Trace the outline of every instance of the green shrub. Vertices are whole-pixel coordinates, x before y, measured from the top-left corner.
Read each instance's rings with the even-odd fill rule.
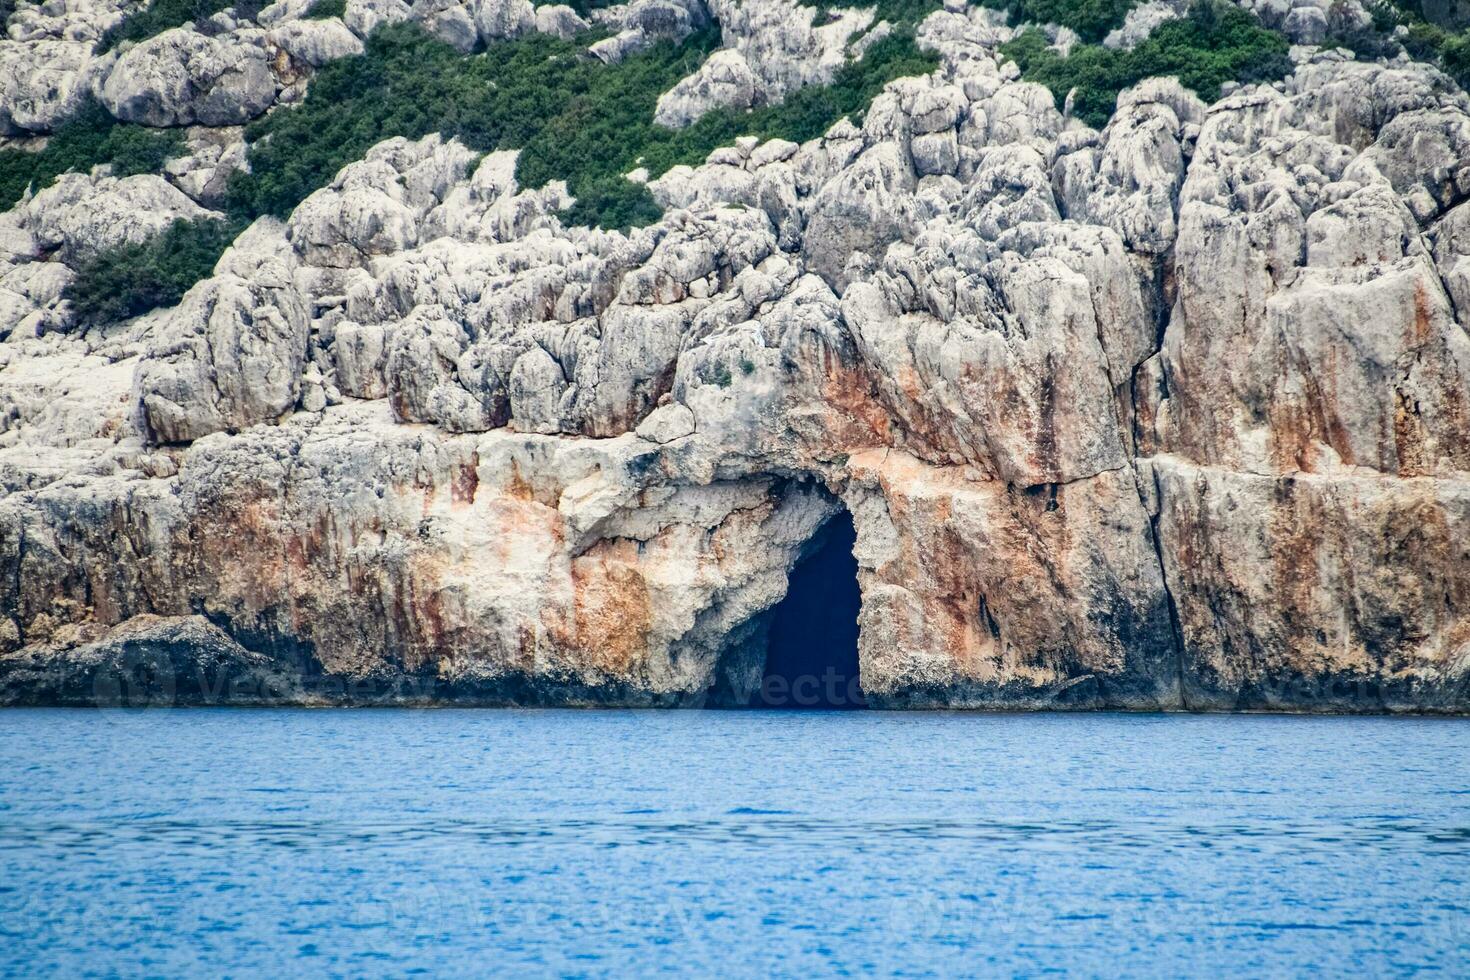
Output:
[[[344,17],[346,9],[346,0],[315,0],[304,16],[307,19],[327,19]]]
[[[814,22],[820,24],[836,15],[836,10],[854,8],[874,8],[873,24],[887,20],[892,25],[912,27],[932,12],[941,8],[941,0],[826,0],[803,0],[804,5],[815,7],[819,10]]]
[[[222,253],[244,228],[242,221],[201,219],[193,221],[181,220],[143,244],[128,244],[96,255],[79,266],[75,280],[65,293],[82,319],[91,322],[108,322],[139,315],[152,309],[176,304],[190,286],[209,275]]]
[[[1353,50],[1360,57],[1370,58],[1391,57],[1396,53],[1400,44],[1411,57],[1436,65],[1465,89],[1470,90],[1470,29],[1457,30],[1430,21],[1418,0],[1378,0],[1367,7],[1372,17],[1372,28],[1357,31],[1346,37],[1334,37],[1328,41]],[[1402,38],[1395,37],[1394,33],[1400,25],[1406,29]]]
[[[575,12],[586,19],[595,10],[617,5],[626,0],[536,0],[535,6],[548,6],[562,4],[572,7]]]
[[[1400,12],[1387,0],[1370,0],[1362,5],[1372,18],[1372,28],[1381,33],[1389,33],[1400,24],[1401,17]]]
[[[1218,99],[1221,85],[1227,81],[1257,82],[1279,79],[1291,71],[1288,42],[1280,33],[1263,28],[1251,14],[1216,0],[1197,1],[1186,17],[1160,25],[1148,38],[1129,52],[1079,44],[1064,58],[1051,49],[1038,31],[1024,32],[1000,50],[1018,63],[1024,78],[1044,85],[1052,91],[1059,107],[1073,93],[1073,114],[1092,127],[1104,127],[1114,111],[1118,92],[1144,79],[1159,76],[1174,76],[1208,102]]]
[[[120,23],[105,33],[96,47],[99,52],[107,52],[123,41],[139,42],[173,28],[207,18],[234,5],[236,0],[152,0],[145,7],[129,15]]]
[[[1072,28],[1085,42],[1099,43],[1113,30],[1121,26],[1137,0],[977,0],[981,5],[1006,11],[1012,24],[1032,23],[1043,24],[1056,24]]]
[[[118,177],[160,172],[168,157],[181,155],[185,149],[182,137],[178,130],[158,130],[138,125],[115,123],[99,148],[100,161],[111,163],[113,175]]]
[[[1403,41],[1405,49],[1413,57],[1436,65],[1465,89],[1470,90],[1470,30],[1456,34],[1424,21],[1417,21],[1408,25],[1408,32]]]
[[[576,202],[561,215],[567,224],[595,226],[624,231],[656,222],[663,212],[646,187],[616,175],[606,175],[580,182]]]
[[[1446,40],[1440,51],[1440,67],[1455,80],[1462,88],[1470,90],[1470,29]]]
[[[0,37],[4,36],[3,30],[9,18],[22,3],[32,2],[29,0],[0,0]]]
[[[137,125],[120,123],[95,102],[89,101],[64,124],[54,132],[41,151],[0,150],[0,210],[7,210],[18,201],[28,185],[38,191],[51,183],[57,175],[69,171],[87,172],[97,164],[112,163],[114,175],[121,176],[158,171],[167,157],[178,154],[183,146],[179,131],[153,129]]]

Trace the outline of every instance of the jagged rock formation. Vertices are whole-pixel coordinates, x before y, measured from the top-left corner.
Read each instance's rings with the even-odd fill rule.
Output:
[[[806,144],[745,139],[650,183],[665,217],[629,234],[565,226],[566,186],[520,189],[511,151],[478,156],[441,137],[383,142],[281,221],[260,218],[179,305],[113,327],[74,332],[61,295],[75,256],[212,205],[203,188],[231,167],[236,137],[193,130],[190,160],[161,177],[69,176],[0,218],[0,700],[89,700],[127,680],[189,700],[412,700],[689,705],[744,697],[759,682],[765,631],[792,568],[824,523],[845,507],[858,533],[862,685],[875,705],[1467,711],[1470,698],[1470,101],[1437,70],[1406,60],[1373,65],[1302,47],[1284,84],[1246,86],[1210,106],[1169,78],[1136,85],[1102,132],[1082,127],[996,53],[1013,31],[997,12],[956,4],[923,20],[917,37],[943,61],[933,75],[894,81],[863,115]],[[74,66],[52,99],[5,100],[6,126],[37,127],[87,78],[116,111],[215,127],[258,114],[380,21],[413,16],[466,43],[561,25],[576,14],[509,1],[456,5],[349,0],[346,22],[258,18],[200,42],[170,35]],[[658,103],[675,125],[711,105],[753,105],[820,77],[808,11],[787,3],[638,3],[594,13],[611,31],[595,54],[611,58],[714,17],[727,27],[724,50]],[[0,55],[6,85],[29,47],[67,42],[15,40]],[[317,37],[282,33],[290,23],[327,25]],[[89,25],[116,8],[88,6]]]

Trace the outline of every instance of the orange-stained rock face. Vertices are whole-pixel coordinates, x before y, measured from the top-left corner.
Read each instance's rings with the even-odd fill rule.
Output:
[[[1384,707],[1451,707],[1470,678],[1470,625],[1461,613],[1470,597],[1470,552],[1465,544],[1470,498],[1462,484],[1434,479],[1386,480],[1375,476],[1270,478],[1202,468],[1177,459],[1159,458],[1150,464],[1158,485],[1163,556],[1184,636],[1186,697],[1208,706],[1230,707],[1246,688],[1257,704],[1336,711],[1360,698]]]
[[[1162,576],[1153,570],[1151,529],[1129,473],[1115,473],[1063,487],[1020,490],[995,481],[968,479],[952,468],[936,468],[897,453],[871,452],[852,458],[853,480],[844,496],[855,516],[864,595],[862,652],[865,690],[883,697],[979,704],[1012,699],[1017,703],[1091,704],[1103,700],[1133,708],[1174,704],[1176,677],[1160,666],[1174,664],[1174,641]],[[1077,679],[1086,678],[1087,691],[1072,689]]]
[[[652,624],[653,614],[649,587],[637,565],[637,542],[622,540],[599,543],[571,561],[572,608],[567,622],[551,628],[548,635],[557,645],[583,655],[589,667],[612,674],[629,674],[642,665]]]

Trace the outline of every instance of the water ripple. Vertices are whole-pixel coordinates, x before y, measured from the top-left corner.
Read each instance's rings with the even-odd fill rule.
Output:
[[[945,841],[1069,848],[1236,848],[1289,847],[1300,852],[1335,852],[1354,848],[1407,849],[1416,853],[1470,854],[1470,825],[1449,827],[1398,820],[1375,820],[1338,824],[1266,822],[1201,824],[1146,821],[1079,820],[1038,822],[985,819],[840,819],[786,815],[790,812],[736,807],[723,817],[700,819],[638,820],[605,819],[527,820],[444,819],[431,822],[359,822],[276,820],[245,820],[198,822],[150,819],[109,822],[59,821],[10,821],[0,827],[0,852],[46,848],[103,853],[118,846],[151,845],[175,849],[220,847],[407,848],[460,841],[492,846],[603,845],[661,847],[672,844],[746,844],[759,846],[793,840],[810,846],[864,848],[895,841]]]

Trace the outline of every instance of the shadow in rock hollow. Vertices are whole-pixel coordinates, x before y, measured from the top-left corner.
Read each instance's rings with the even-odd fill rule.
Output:
[[[821,529],[815,548],[791,573],[787,595],[772,612],[762,684],[748,702],[754,708],[807,709],[851,709],[865,707],[859,675],[857,620],[861,602],[853,547],[857,539],[851,515],[844,510]]]

